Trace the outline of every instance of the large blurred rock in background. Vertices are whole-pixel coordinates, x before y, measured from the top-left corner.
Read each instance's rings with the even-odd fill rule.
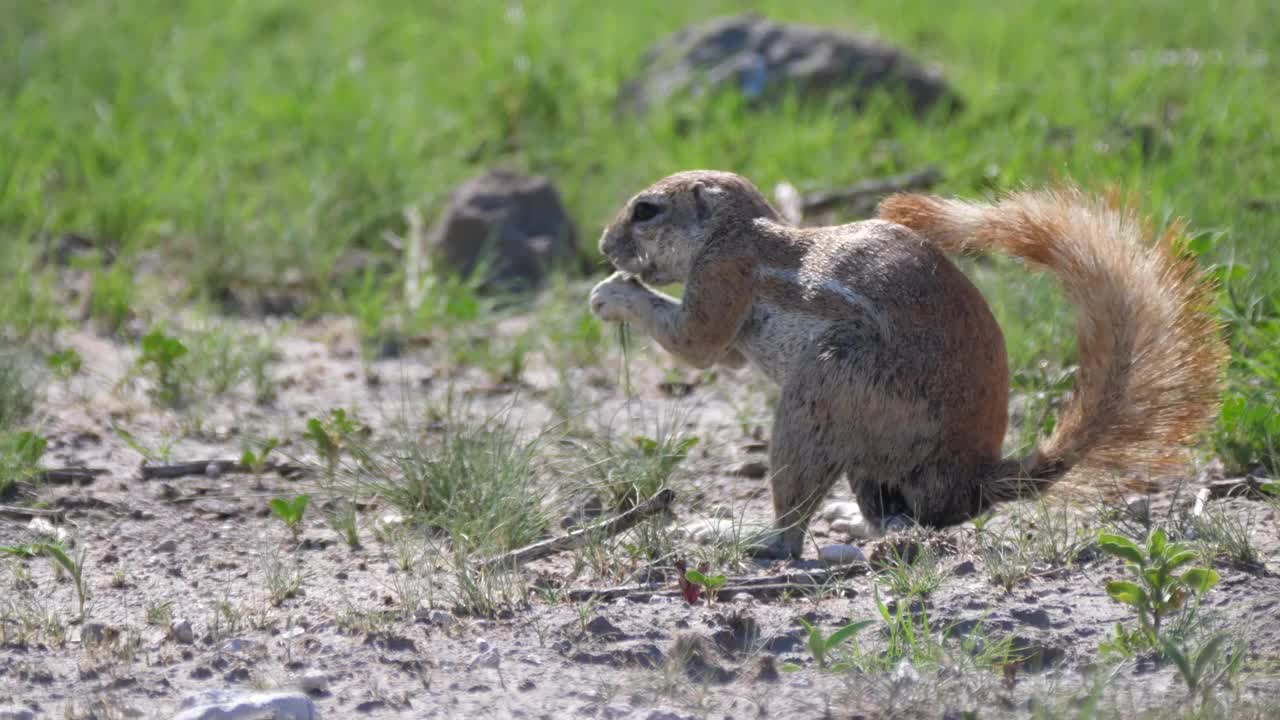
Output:
[[[805,97],[820,97],[839,91],[850,91],[855,106],[869,89],[882,87],[904,91],[919,114],[939,104],[957,110],[962,103],[935,68],[924,66],[900,50],[868,36],[850,34],[812,26],[778,23],[753,13],[716,19],[684,28],[660,41],[645,54],[640,72],[621,89],[618,99],[619,109],[639,114],[682,92],[701,93],[735,87],[751,100],[766,101],[781,99],[787,89]]]
[[[526,176],[505,170],[493,170],[468,181],[454,191],[449,205],[428,233],[426,246],[436,259],[438,269],[469,276],[483,260],[488,263],[482,287],[487,290],[521,291],[539,288],[550,270],[559,263],[569,263],[575,259],[577,233],[556,189],[547,178]]]

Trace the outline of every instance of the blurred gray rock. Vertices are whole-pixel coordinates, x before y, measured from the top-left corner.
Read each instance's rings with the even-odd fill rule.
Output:
[[[468,181],[454,191],[450,204],[427,234],[426,247],[439,264],[438,269],[470,276],[484,260],[488,263],[483,285],[486,290],[526,290],[539,288],[550,269],[558,264],[572,262],[576,255],[577,232],[561,201],[560,195],[547,178],[526,176],[503,170],[493,170]]]
[[[937,69],[920,63],[901,50],[869,36],[804,25],[775,22],[751,12],[686,27],[656,43],[643,58],[640,71],[622,87],[617,100],[620,111],[641,113],[680,93],[697,94],[734,87],[751,101],[777,101],[790,89],[805,97],[824,97],[836,92],[848,92],[855,109],[870,89],[882,87],[903,91],[919,114],[939,104],[958,110],[963,104]]]
[[[312,701],[306,694],[299,692],[258,692],[235,694],[213,691],[184,702],[184,708],[173,720],[257,720],[261,718],[274,718],[278,720],[313,720],[319,716]]]

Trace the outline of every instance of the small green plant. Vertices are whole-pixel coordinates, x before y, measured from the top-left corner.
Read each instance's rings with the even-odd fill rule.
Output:
[[[142,351],[137,361],[139,371],[152,373],[153,386],[150,391],[152,397],[166,407],[176,407],[182,404],[184,397],[184,389],[179,368],[179,362],[188,352],[188,347],[178,339],[165,334],[156,328],[142,338]]]
[[[1198,691],[1206,694],[1218,683],[1238,671],[1244,656],[1236,653],[1229,656],[1225,662],[1217,662],[1229,637],[1226,633],[1220,633],[1213,636],[1194,653],[1187,653],[1179,644],[1168,638],[1162,639],[1162,648],[1166,656],[1173,662],[1190,693],[1194,696]]]
[[[118,333],[133,314],[134,279],[127,263],[118,261],[108,269],[99,270],[93,273],[93,282],[89,305],[90,315],[104,326],[107,331],[113,334]]]
[[[79,373],[82,368],[82,356],[74,349],[69,348],[49,354],[46,359],[46,366],[60,379],[65,381]]]
[[[327,473],[330,478],[334,476],[344,451],[353,451],[360,455],[358,438],[368,433],[368,428],[354,416],[349,414],[342,408],[330,409],[327,416],[320,418],[312,418],[307,421],[305,436],[315,448],[317,453],[325,464]]]
[[[632,437],[630,443],[621,441],[611,433],[603,433],[586,438],[584,451],[579,462],[583,462],[583,473],[591,487],[609,508],[624,510],[659,492],[698,442],[698,438],[677,432],[677,422],[659,425],[656,436],[640,435]]]
[[[251,472],[256,475],[262,473],[266,466],[267,460],[271,452],[276,448],[280,446],[282,441],[277,438],[268,438],[255,453],[252,449],[245,449],[242,454],[240,459],[240,463],[250,469]]]
[[[149,447],[129,431],[112,421],[111,426],[113,432],[128,446],[149,462],[156,463],[167,463],[171,456],[173,438],[166,436],[162,437],[161,442],[154,448]]]
[[[12,546],[0,546],[0,554],[6,554],[26,558],[45,557],[56,567],[66,571],[74,583],[79,603],[79,619],[83,622],[85,615],[85,606],[87,599],[87,593],[84,583],[82,558],[73,558],[61,543],[53,542],[43,542]]]
[[[35,392],[28,369],[17,358],[7,354],[0,354],[0,433],[8,430],[25,421],[34,410]]]
[[[1106,591],[1114,600],[1132,606],[1137,612],[1140,630],[1152,647],[1158,646],[1163,638],[1162,630],[1170,615],[1183,608],[1189,596],[1198,598],[1217,582],[1218,574],[1208,567],[1185,567],[1196,559],[1196,552],[1185,544],[1168,542],[1166,534],[1160,527],[1150,533],[1145,546],[1140,546],[1129,538],[1103,531],[1098,536],[1099,546],[1103,551],[1126,561],[1126,567],[1135,580],[1113,580],[1106,583]]]
[[[355,503],[342,500],[326,513],[326,518],[329,525],[342,539],[352,549],[360,547],[360,541],[358,519]]]
[[[701,587],[706,591],[707,599],[709,605],[714,603],[715,596],[718,592],[726,583],[728,578],[723,574],[709,575],[692,568],[685,571],[685,577],[688,582]]]
[[[29,481],[37,476],[39,472],[38,464],[47,446],[47,439],[30,431],[22,431],[6,435],[0,433],[0,498],[4,497],[17,482]]]
[[[828,636],[824,636],[821,629],[802,618],[798,618],[798,622],[805,628],[807,634],[806,646],[819,668],[825,670],[829,669],[837,671],[847,669],[846,664],[840,663],[828,667],[831,652],[846,641],[852,638],[859,632],[875,622],[870,620],[852,622],[836,630]],[[782,666],[785,671],[793,671],[801,669],[797,664],[789,663]]]
[[[278,498],[273,498],[269,501],[269,505],[275,516],[281,520],[296,539],[301,529],[301,525],[306,508],[310,499],[309,495],[301,494],[290,499]]]
[[[172,611],[173,604],[171,600],[163,600],[165,601],[153,602],[148,603],[145,610],[146,623],[153,626],[166,627],[170,625],[173,616]]]
[[[893,553],[883,563],[880,577],[893,594],[901,598],[916,596],[925,597],[941,585],[945,575],[935,553],[926,548],[921,550],[912,558]]]

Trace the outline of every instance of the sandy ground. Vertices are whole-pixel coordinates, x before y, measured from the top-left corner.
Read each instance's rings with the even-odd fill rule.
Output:
[[[0,560],[6,617],[0,649],[0,704],[41,717],[169,717],[216,691],[303,690],[321,717],[565,718],[939,717],[1073,715],[1079,700],[1100,683],[1103,706],[1119,712],[1176,703],[1186,692],[1172,667],[1141,659],[1111,666],[1101,660],[1097,646],[1132,615],[1102,590],[1123,568],[1087,546],[1069,566],[1037,565],[1008,591],[994,583],[973,525],[935,534],[941,583],[924,604],[932,634],[951,631],[950,653],[938,663],[903,663],[882,672],[821,671],[806,647],[799,617],[830,631],[853,620],[877,619],[876,594],[897,605],[885,581],[856,573],[818,597],[758,597],[735,593],[691,605],[674,596],[674,579],[650,593],[590,603],[567,602],[546,588],[620,585],[634,580],[642,562],[599,573],[585,550],[533,562],[495,593],[516,602],[489,617],[456,611],[456,585],[438,545],[397,539],[392,509],[373,500],[359,507],[360,547],[348,548],[322,512],[328,497],[316,478],[219,474],[144,481],[140,456],[111,427],[124,427],[146,448],[168,444],[171,461],[238,458],[245,437],[265,433],[297,439],[306,419],[338,406],[355,409],[376,434],[396,417],[438,404],[451,384],[478,412],[506,410],[531,429],[552,421],[560,378],[534,358],[517,393],[470,371],[450,381],[428,347],[373,364],[370,383],[343,323],[321,322],[289,331],[279,342],[278,397],[269,408],[252,404],[245,388],[200,409],[200,424],[156,409],[139,388],[115,387],[133,360],[129,346],[80,330],[60,339],[85,357],[86,373],[68,383],[52,382],[38,411],[51,446],[43,464],[107,469],[90,484],[40,486],[35,500],[64,514],[60,526],[82,555],[90,602],[80,623],[74,584],[43,560]],[[745,372],[726,372],[678,400],[662,389],[670,361],[642,346],[631,361],[635,398],[624,400],[614,364],[570,373],[575,403],[588,425],[600,429],[639,407],[648,419],[679,412],[700,442],[675,479],[674,526],[714,515],[766,522],[771,514],[766,478],[737,476],[743,465],[765,461],[768,424],[763,395]],[[1241,703],[1280,694],[1280,582],[1273,573],[1280,556],[1280,520],[1267,502],[1236,497],[1212,504],[1244,525],[1263,562],[1247,568],[1218,563],[1221,580],[1202,608],[1208,625],[1238,632],[1250,671],[1225,695]],[[1010,507],[982,532],[1063,532],[1074,543],[1094,511],[1063,515],[1066,530],[1047,527],[1034,508]],[[315,497],[297,541],[267,509],[270,496],[304,493]],[[1024,661],[1001,668],[978,668],[963,659],[1003,639]],[[811,549],[804,561],[729,567],[729,574],[757,576],[820,569]],[[1192,479],[1149,501],[1156,518],[1186,505],[1200,481]],[[0,544],[37,539],[27,519],[0,517]],[[875,626],[858,634],[860,648],[876,657],[886,644]],[[273,605],[272,581],[300,577],[297,593]],[[815,544],[845,542],[826,519],[813,525]],[[305,459],[306,447],[296,439],[281,451]],[[848,501],[848,487],[839,486],[830,500]]]

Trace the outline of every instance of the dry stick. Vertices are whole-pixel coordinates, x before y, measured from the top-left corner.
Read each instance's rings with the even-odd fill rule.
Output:
[[[616,516],[572,531],[566,535],[538,542],[501,555],[481,561],[480,567],[515,566],[585,545],[595,538],[612,536],[628,530],[645,518],[666,510],[674,499],[675,493],[667,487],[654,496]]]
[[[33,518],[42,518],[61,519],[64,515],[64,511],[60,510],[28,508],[18,506],[4,505],[0,505],[0,517],[8,517],[23,520]]]
[[[935,167],[930,166],[915,172],[885,178],[868,180],[846,188],[834,190],[809,193],[803,196],[801,203],[804,214],[814,214],[832,210],[839,206],[848,207],[854,214],[868,214],[880,199],[895,192],[929,189],[942,180],[942,173]]]
[[[70,484],[85,485],[93,482],[97,476],[109,474],[109,470],[101,468],[70,467],[66,468],[48,469],[39,471],[38,476],[40,481],[50,484]]]
[[[142,479],[171,479],[189,476],[234,473],[246,474],[255,473],[252,466],[229,460],[205,460],[166,465],[141,465],[140,470]],[[261,473],[274,472],[286,478],[301,474],[304,469],[298,465],[266,463],[261,469]]]
[[[775,596],[790,592],[796,594],[812,594],[825,589],[850,589],[844,586],[830,585],[835,581],[867,573],[870,567],[865,563],[855,563],[821,571],[792,573],[770,576],[745,576],[728,578],[725,585],[715,590],[716,594],[721,596],[737,592],[760,596]],[[655,596],[678,597],[682,594],[677,590],[662,590],[653,585],[634,585],[608,588],[584,588],[567,590],[564,595],[571,601],[582,602],[595,598],[605,600],[627,597],[638,597]]]

